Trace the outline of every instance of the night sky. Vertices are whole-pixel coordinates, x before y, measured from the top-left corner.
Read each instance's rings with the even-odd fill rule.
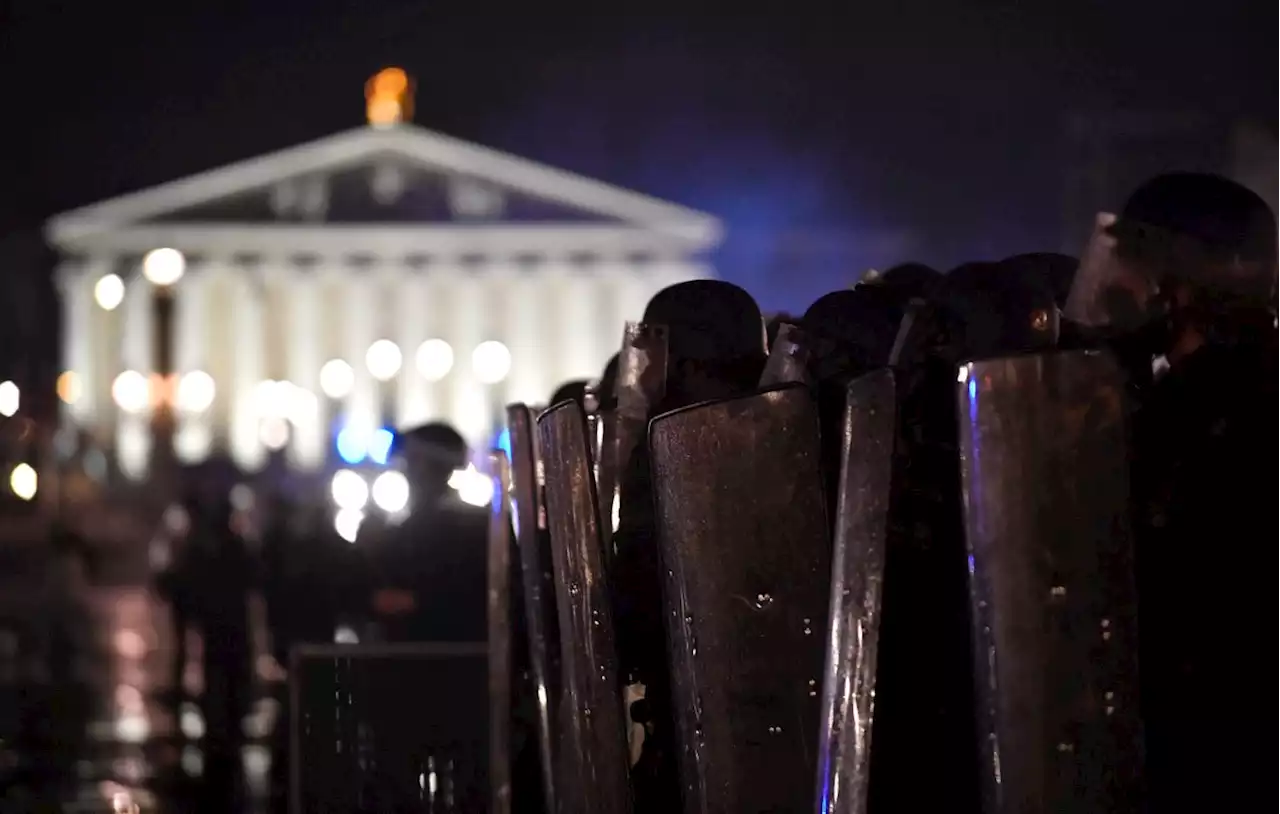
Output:
[[[1276,5],[1263,0],[1001,3],[952,1],[784,5],[794,16],[757,16],[739,3],[720,13],[610,14],[455,3],[273,0],[255,3],[106,3],[12,0],[0,4],[0,82],[4,82],[6,149],[0,152],[0,226],[13,241],[28,241],[53,213],[363,124],[363,81],[382,66],[401,65],[417,78],[417,124],[716,213],[732,230],[720,272],[750,288],[767,307],[788,294],[761,274],[761,261],[778,241],[799,232],[860,236],[909,234],[914,258],[946,267],[967,258],[1058,247],[1061,221],[1062,119],[1068,111],[1131,109],[1188,110],[1226,119],[1247,117],[1276,126]]]

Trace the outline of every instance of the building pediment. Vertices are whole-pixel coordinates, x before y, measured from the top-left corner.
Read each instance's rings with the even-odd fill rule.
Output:
[[[312,236],[327,228],[341,233],[402,234],[412,230],[419,239],[429,231],[474,233],[478,227],[509,235],[543,228],[561,233],[649,235],[659,241],[672,241],[691,251],[709,250],[719,239],[721,228],[715,217],[408,124],[386,129],[360,128],[61,214],[48,221],[47,236],[55,247],[70,252],[133,243],[153,235],[198,236],[258,233],[262,241],[292,234]]]

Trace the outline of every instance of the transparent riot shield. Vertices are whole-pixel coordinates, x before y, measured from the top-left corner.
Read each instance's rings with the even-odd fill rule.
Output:
[[[760,387],[764,388],[790,382],[807,383],[810,379],[807,368],[810,350],[801,327],[791,324],[783,324],[779,328],[760,380]]]
[[[560,757],[561,774],[558,788],[562,808],[577,814],[621,814],[630,808],[627,750],[610,601],[603,561],[599,506],[592,471],[584,412],[577,403],[570,401],[551,407],[538,418],[538,432],[545,478],[546,515],[556,577],[555,584],[560,630],[564,641],[573,643],[562,650],[562,713],[568,733]]]
[[[548,814],[558,813],[557,802],[556,763],[559,753],[558,709],[560,701],[560,640],[555,598],[552,559],[543,516],[537,472],[535,429],[531,409],[523,404],[514,404],[506,408],[511,451],[510,488],[511,519],[516,533],[530,652],[530,666],[537,698],[537,725],[545,807]]]
[[[657,528],[661,547],[685,812],[812,811],[828,596],[831,552],[820,466],[817,408],[805,386],[790,385],[756,394],[693,406],[654,418],[649,435]]]
[[[487,565],[487,617],[489,656],[490,746],[490,814],[508,814],[511,810],[511,716],[513,707],[511,610],[510,605],[510,552],[512,528],[509,502],[510,470],[505,452],[495,451],[490,458],[496,496],[491,502]]]
[[[889,531],[893,457],[896,431],[897,391],[893,372],[884,370],[858,378],[848,386],[841,438],[841,468],[837,500],[829,618],[827,626],[827,660],[823,686],[821,727],[818,744],[818,811],[822,814],[862,814],[867,811],[882,594]]]
[[[616,386],[616,410],[603,420],[601,450],[598,468],[602,531],[608,550],[612,548],[610,541],[617,526],[622,476],[636,447],[643,442],[648,420],[655,406],[663,397],[667,374],[667,330],[665,326],[647,323],[629,322],[625,325]]]
[[[987,812],[1121,812],[1141,810],[1142,728],[1138,714],[1135,586],[1128,509],[1128,474],[1122,374],[1112,359],[1104,354],[1078,352],[995,359],[962,367],[958,395],[966,531],[976,652],[978,714],[983,755],[984,807]]]
[[[1218,263],[1193,240],[1176,237],[1165,230],[1153,226],[1125,221],[1110,213],[1096,213],[1092,231],[1067,295],[1063,313],[1065,319],[1087,328],[1130,331],[1162,315],[1164,304],[1157,280],[1162,273],[1176,269],[1179,274],[1194,277],[1193,268],[1212,269],[1225,273],[1230,264]],[[1217,279],[1223,283],[1233,275],[1219,272]]]

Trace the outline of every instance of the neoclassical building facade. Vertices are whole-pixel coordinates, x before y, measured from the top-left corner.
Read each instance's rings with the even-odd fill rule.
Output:
[[[130,477],[143,478],[152,452],[151,412],[158,397],[170,398],[176,413],[175,453],[191,462],[222,449],[248,471],[260,467],[276,449],[300,470],[321,470],[341,448],[345,460],[379,455],[380,430],[436,419],[451,421],[472,443],[484,444],[508,401],[543,402],[563,380],[597,376],[620,342],[623,321],[638,319],[649,296],[671,283],[713,275],[704,258],[720,239],[720,224],[711,216],[405,124],[364,127],[59,215],[47,225],[47,238],[62,258],[57,274],[64,311],[62,391],[68,419],[115,453],[120,469]],[[172,329],[157,332],[154,285],[142,274],[143,261],[159,248],[180,259],[182,274],[171,286]],[[153,377],[166,344],[174,378],[160,386]]]

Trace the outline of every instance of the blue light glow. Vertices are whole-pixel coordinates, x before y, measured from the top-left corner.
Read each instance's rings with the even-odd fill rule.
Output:
[[[495,446],[506,454],[508,461],[512,460],[510,433],[508,428],[504,428],[499,434]]]
[[[369,444],[366,435],[349,427],[343,429],[338,433],[336,443],[338,453],[344,462],[351,464],[356,464],[364,460],[369,453]]]
[[[393,432],[384,428],[375,431],[369,441],[367,447],[368,457],[374,462],[380,465],[387,465],[394,438]]]

